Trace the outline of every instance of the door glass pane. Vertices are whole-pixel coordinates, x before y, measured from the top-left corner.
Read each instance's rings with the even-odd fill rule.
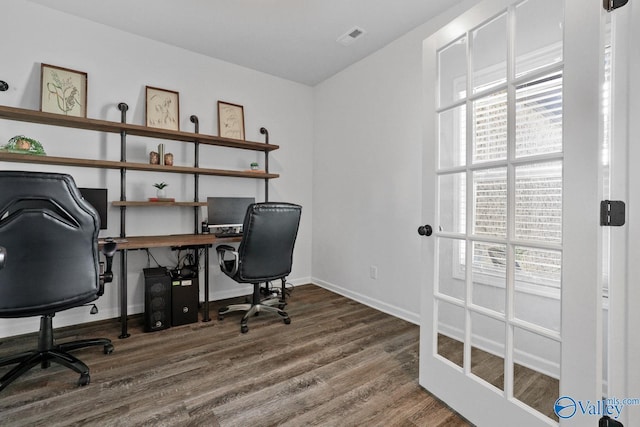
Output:
[[[562,152],[562,73],[556,73],[544,77],[538,80],[521,85],[516,88],[516,157],[530,156],[535,155]]]
[[[437,248],[438,250],[438,275],[437,279],[438,289],[440,293],[456,298],[462,301],[465,301],[465,276],[466,278],[465,259],[466,254],[465,247],[465,241],[463,240],[444,238],[438,238]]]
[[[467,73],[466,36],[460,38],[437,53],[438,61],[439,100],[439,106],[447,106],[465,97],[466,95]]]
[[[472,312],[471,315],[471,372],[482,379],[500,390],[504,390],[504,355],[505,323],[487,316]]]
[[[473,215],[474,234],[479,235],[502,237],[506,237],[507,193],[507,168],[493,168],[490,169],[473,172]]]
[[[514,314],[516,318],[526,321],[553,331],[560,331],[561,306],[560,301],[561,277],[561,251],[515,246],[515,277]]]
[[[466,163],[466,105],[464,105],[440,113],[438,122],[439,126],[439,168],[447,168],[461,166]]]
[[[554,414],[554,404],[559,396],[560,355],[561,347],[559,342],[520,328],[514,328],[514,397],[545,415],[557,421],[558,417]]]
[[[515,167],[515,235],[517,239],[550,243],[561,243],[562,239],[562,161],[556,161]]]
[[[437,353],[446,359],[461,367],[463,366],[464,347],[463,342],[464,338],[463,333],[465,329],[465,313],[463,308],[443,301],[437,301],[438,316],[437,333]]]
[[[472,32],[473,41],[472,45],[473,89],[474,93],[505,83],[506,81],[507,61],[507,21],[506,14],[505,13]]]
[[[472,157],[474,163],[506,159],[507,151],[507,95],[505,91],[501,91],[489,95],[473,102],[473,152]]]
[[[473,247],[472,290],[472,300],[473,304],[501,313],[505,312],[506,265],[506,245],[490,243],[474,242]]]
[[[453,173],[439,176],[439,218],[438,231],[458,233],[465,233],[466,227],[466,173]]]
[[[515,72],[517,77],[545,66],[561,62],[563,54],[562,42],[563,38],[563,2],[555,0],[529,0],[521,3],[516,7],[515,46]]]

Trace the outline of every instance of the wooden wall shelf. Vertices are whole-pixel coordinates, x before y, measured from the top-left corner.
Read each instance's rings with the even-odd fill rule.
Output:
[[[0,151],[0,160],[21,163],[47,164],[54,165],[85,167],[93,168],[116,169],[125,168],[129,170],[150,171],[168,173],[195,174],[215,176],[225,176],[229,177],[271,179],[279,177],[279,174],[249,171],[240,171],[202,168],[198,167],[174,166],[155,165],[144,163],[122,162],[117,161],[84,159],[26,154],[19,154]]]
[[[207,202],[183,202],[153,201],[111,201],[112,206],[121,207],[119,206],[142,207],[174,206],[195,207],[203,207],[207,206]]]
[[[202,144],[249,150],[267,152],[279,149],[278,145],[238,140],[216,136],[196,133],[168,130],[137,125],[87,118],[73,117],[57,114],[5,106],[0,106],[0,118],[12,120],[50,125],[111,133],[118,133],[125,132],[130,135],[186,142],[198,142]]]
[[[265,200],[268,200],[268,183],[270,179],[279,178],[278,174],[269,173],[268,162],[269,152],[278,149],[277,145],[269,144],[268,130],[264,127],[259,130],[267,138],[265,143],[237,140],[198,133],[199,126],[197,116],[191,116],[191,120],[195,125],[195,133],[175,131],[125,123],[128,105],[121,103],[117,105],[122,118],[120,123],[102,120],[74,117],[0,105],[0,119],[11,120],[93,131],[120,134],[120,143],[121,161],[87,159],[12,153],[0,150],[0,161],[10,162],[105,169],[115,169],[120,171],[120,201],[115,201],[111,204],[120,208],[120,235],[117,243],[121,254],[120,284],[121,324],[121,339],[129,336],[127,329],[127,250],[156,247],[204,247],[205,258],[204,265],[204,285],[205,301],[203,305],[203,321],[209,321],[208,301],[209,295],[209,246],[218,241],[213,235],[199,234],[200,226],[198,219],[200,208],[208,203],[198,201],[199,187],[199,177],[205,175],[257,179],[263,179],[265,183]],[[168,173],[191,174],[194,179],[194,202],[144,201],[126,201],[126,173],[131,170]],[[192,207],[194,211],[194,234],[155,236],[127,236],[125,232],[126,207]],[[194,166],[170,166],[131,162],[126,161],[126,137],[132,135],[194,144],[195,156]],[[199,148],[200,144],[263,152],[265,157],[265,171],[211,169],[199,167]],[[199,265],[197,250],[195,256],[195,264]]]

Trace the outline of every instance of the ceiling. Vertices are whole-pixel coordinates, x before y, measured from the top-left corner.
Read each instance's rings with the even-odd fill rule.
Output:
[[[463,0],[189,0],[28,0],[35,3],[135,34],[303,84],[314,86],[458,3]],[[347,47],[335,40],[357,26],[366,32]]]

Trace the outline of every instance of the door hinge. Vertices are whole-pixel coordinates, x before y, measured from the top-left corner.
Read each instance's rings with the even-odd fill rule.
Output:
[[[603,0],[603,6],[606,11],[610,12],[614,10],[627,4],[629,0]]]
[[[602,200],[600,207],[600,226],[621,226],[625,224],[625,203],[622,201]]]

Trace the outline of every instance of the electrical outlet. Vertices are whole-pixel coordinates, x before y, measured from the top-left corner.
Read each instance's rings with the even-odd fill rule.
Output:
[[[372,266],[374,265],[370,266],[370,278],[376,280],[378,277],[378,270],[377,266]]]

